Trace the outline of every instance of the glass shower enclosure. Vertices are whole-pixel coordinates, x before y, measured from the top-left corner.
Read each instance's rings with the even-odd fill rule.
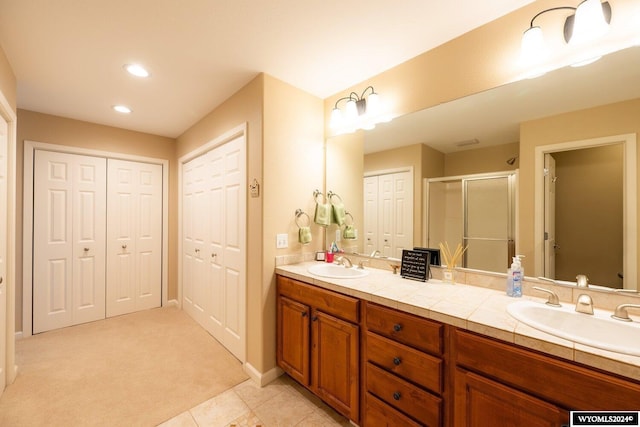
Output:
[[[505,272],[511,263],[511,259],[515,254],[515,208],[517,171],[490,173],[426,179],[425,191],[426,209],[425,240],[427,247],[438,248],[440,243],[447,243],[452,250],[459,244],[468,247],[463,257],[461,267],[488,271]]]

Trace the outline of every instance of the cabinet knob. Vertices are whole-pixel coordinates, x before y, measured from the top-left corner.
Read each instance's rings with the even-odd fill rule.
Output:
[[[393,327],[394,331],[396,332],[400,332],[402,329],[402,325],[400,324],[395,324]]]
[[[399,401],[401,397],[401,393],[399,392],[394,392],[393,395],[393,399],[397,401]]]
[[[306,311],[305,311],[301,313],[302,317],[306,317],[308,315]]]
[[[312,316],[311,320],[315,322],[316,320],[317,322],[318,317],[316,316]]]
[[[399,366],[401,363],[401,358],[399,357],[395,357],[393,360],[394,365]]]

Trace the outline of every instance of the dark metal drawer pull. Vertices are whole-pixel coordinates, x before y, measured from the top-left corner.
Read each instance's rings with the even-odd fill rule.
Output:
[[[397,357],[396,356],[393,360],[394,365],[399,366],[401,363],[401,358]]]
[[[393,395],[394,400],[399,401],[401,397],[401,393],[399,392],[394,392]]]
[[[400,332],[402,329],[402,325],[400,324],[395,324],[393,327],[394,331],[396,332]]]

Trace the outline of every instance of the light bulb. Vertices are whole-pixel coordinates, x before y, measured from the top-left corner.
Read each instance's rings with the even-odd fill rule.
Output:
[[[523,33],[521,44],[521,62],[525,65],[529,65],[539,63],[545,58],[546,54],[543,32],[539,26],[535,26],[530,28]]]
[[[343,124],[343,118],[342,113],[340,109],[336,107],[332,110],[331,114],[330,123],[330,128],[336,130],[334,129],[339,129]]]
[[[579,4],[576,10],[572,35],[569,41],[570,44],[579,44],[591,41],[605,34],[609,28],[604,16],[602,4],[600,0],[586,0]]]

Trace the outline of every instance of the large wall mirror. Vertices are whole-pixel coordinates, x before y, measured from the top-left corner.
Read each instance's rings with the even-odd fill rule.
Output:
[[[534,79],[519,81],[403,116],[378,126],[373,130],[330,138],[327,142],[327,158],[326,189],[339,189],[353,214],[355,226],[358,231],[357,239],[344,242],[346,250],[369,255],[380,248],[367,245],[364,233],[365,216],[364,177],[373,173],[411,170],[413,174],[413,203],[410,224],[411,246],[426,246],[427,213],[425,207],[425,179],[518,170],[516,197],[518,201],[515,229],[515,251],[527,255],[527,276],[544,276],[545,272],[540,245],[544,245],[544,229],[539,230],[540,214],[533,199],[539,198],[535,172],[536,146],[640,133],[640,47],[632,47],[606,56],[594,63],[583,67],[560,69]],[[612,274],[603,278],[594,271],[592,283],[611,288],[637,289],[634,278],[637,265],[637,242],[630,245],[626,239],[630,231],[638,228],[637,218],[629,216],[626,206],[637,204],[637,183],[627,181],[630,166],[635,168],[636,158],[625,158],[627,139],[619,141],[619,149],[609,155],[621,162],[618,176],[610,180],[605,168],[589,174],[603,174],[598,182],[607,184],[611,194],[617,194],[619,225],[614,225],[616,239],[605,243],[585,240],[602,259],[607,248],[616,248],[606,253]],[[589,274],[590,265],[581,265],[572,259],[570,268],[556,267],[556,271],[573,271],[569,273],[559,273],[555,279],[574,282],[576,274]],[[574,234],[555,230],[566,239],[557,246],[556,262],[567,259],[575,242]],[[574,214],[583,217],[600,215],[592,209],[575,206]],[[559,150],[554,152],[565,166],[577,161]],[[327,243],[336,239],[339,230],[328,228]],[[595,197],[595,192],[587,188],[583,190],[584,197]],[[589,236],[589,230],[577,232]]]

